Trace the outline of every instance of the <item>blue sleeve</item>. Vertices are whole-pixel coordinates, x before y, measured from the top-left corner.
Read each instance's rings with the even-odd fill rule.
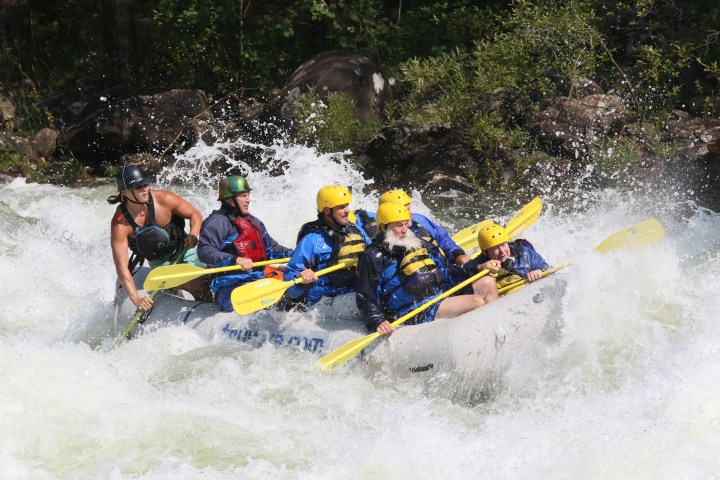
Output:
[[[293,252],[289,261],[284,271],[283,277],[286,281],[296,279],[301,271],[307,268],[316,268],[318,261],[316,257],[316,242],[320,235],[316,233],[311,233],[304,236],[297,245]]]
[[[448,258],[453,262],[457,256],[465,254],[465,251],[460,247],[459,247],[446,230],[425,216],[420,214],[412,214],[413,219],[422,225],[438,243],[438,244]]]
[[[367,233],[365,229],[366,226],[362,219],[360,215],[356,215],[356,220],[353,224],[362,232],[367,235]],[[376,220],[376,213],[374,212],[368,211],[363,209],[363,210],[368,217],[374,220]]]
[[[523,246],[524,250],[525,257],[529,264],[531,270],[538,270],[545,271],[551,268],[550,266],[538,252],[532,247],[526,244]]]
[[[197,251],[198,257],[202,262],[214,268],[232,265],[235,263],[237,256],[222,250],[231,240],[237,236],[237,231],[226,216],[213,213],[203,221],[199,238]]]

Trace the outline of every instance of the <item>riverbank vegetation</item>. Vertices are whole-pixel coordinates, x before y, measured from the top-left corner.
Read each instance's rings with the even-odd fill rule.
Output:
[[[368,125],[353,124],[348,98],[338,94],[320,102],[315,91],[305,94],[300,105],[301,138],[327,151],[339,151],[370,140],[385,127],[404,120],[419,124],[452,124],[461,128],[478,151],[491,152],[500,148],[530,152],[538,149],[523,122],[555,96],[573,96],[591,82],[604,92],[620,95],[636,120],[655,128],[675,107],[701,117],[719,116],[720,5],[712,1],[625,0],[503,1],[299,0],[294,2],[237,0],[128,0],[51,2],[31,0],[18,1],[0,36],[0,94],[11,99],[17,108],[13,119],[4,118],[4,128],[29,137],[42,128],[64,129],[63,119],[54,118],[47,106],[55,94],[91,85],[101,89],[121,88],[129,94],[146,94],[177,88],[204,89],[213,99],[230,95],[265,100],[299,65],[323,50],[351,50],[377,59],[389,75],[399,79],[396,97],[383,123]],[[12,150],[0,144],[0,171],[24,171]],[[488,107],[488,97],[501,90],[514,99],[508,112]]]

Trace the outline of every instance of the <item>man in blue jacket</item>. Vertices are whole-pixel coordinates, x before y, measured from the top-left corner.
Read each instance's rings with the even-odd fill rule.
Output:
[[[500,287],[516,281],[521,278],[526,279],[530,282],[536,281],[542,277],[542,272],[552,268],[525,238],[509,241],[509,236],[504,227],[494,223],[481,229],[478,233],[478,241],[482,254],[476,259],[481,262],[492,260],[501,262],[502,268],[498,273],[497,280]]]
[[[363,315],[368,329],[387,335],[394,331],[391,322],[435,297],[454,285],[453,278],[469,278],[485,268],[495,272],[499,269],[499,262],[491,261],[481,264],[474,260],[461,265],[452,264],[436,245],[415,235],[408,225],[411,215],[403,205],[384,203],[379,206],[376,217],[379,230],[378,236],[361,257],[358,268],[359,284],[355,302]],[[432,321],[436,318],[452,318],[482,306],[498,297],[495,280],[487,276],[478,279],[468,288],[431,306],[411,319],[406,323],[414,324]]]
[[[436,223],[424,215],[412,212],[411,207],[411,199],[407,193],[402,190],[389,190],[381,195],[378,202],[378,206],[384,203],[392,203],[404,206],[410,213],[412,221],[410,227],[415,235],[440,247],[448,259],[453,263],[461,265],[470,260],[470,256],[466,254],[464,250],[455,243],[450,234]]]
[[[299,232],[295,250],[285,269],[284,280],[293,280],[300,277],[304,283],[295,285],[287,290],[283,306],[289,308],[299,305],[310,306],[316,303],[323,297],[331,297],[355,291],[357,287],[357,274],[356,267],[343,269],[320,276],[315,275],[316,271],[333,266],[344,261],[357,260],[370,240],[365,231],[353,224],[349,218],[349,205],[352,200],[352,196],[346,187],[338,185],[328,185],[321,188],[317,195],[317,219],[302,226]]]
[[[279,244],[269,235],[263,222],[249,213],[251,187],[244,176],[228,176],[219,182],[219,199],[221,203],[220,209],[214,211],[203,221],[198,246],[198,257],[209,266],[214,268],[235,265],[241,265],[242,269],[213,276],[210,287],[221,310],[232,311],[231,293],[237,286],[263,278],[264,274],[263,270],[253,270],[254,262],[290,257],[294,251]]]

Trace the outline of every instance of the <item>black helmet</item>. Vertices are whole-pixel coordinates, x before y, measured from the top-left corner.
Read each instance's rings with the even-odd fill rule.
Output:
[[[117,173],[116,179],[118,191],[126,190],[132,188],[138,188],[150,183],[152,181],[140,167],[136,165],[131,165],[125,164],[120,172]]]

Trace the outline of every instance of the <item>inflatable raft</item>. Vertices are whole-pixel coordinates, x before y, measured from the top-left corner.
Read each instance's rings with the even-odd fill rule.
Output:
[[[512,361],[513,357],[530,352],[539,340],[556,336],[558,329],[566,283],[563,274],[554,274],[528,285],[486,306],[453,319],[446,319],[418,325],[401,326],[391,337],[377,340],[359,357],[372,366],[413,373],[458,370],[481,373],[493,372]],[[168,291],[161,291],[156,295],[154,309],[136,331],[161,324],[185,324],[210,341],[233,341],[258,346],[268,344],[305,351],[319,357],[367,333],[356,308],[354,294],[325,299],[307,312],[283,312],[271,309],[244,316],[231,312],[221,312],[213,302],[199,302]],[[116,296],[116,332],[122,332],[135,314],[135,307],[119,285]],[[135,276],[136,284],[141,285],[150,269],[142,268]]]

